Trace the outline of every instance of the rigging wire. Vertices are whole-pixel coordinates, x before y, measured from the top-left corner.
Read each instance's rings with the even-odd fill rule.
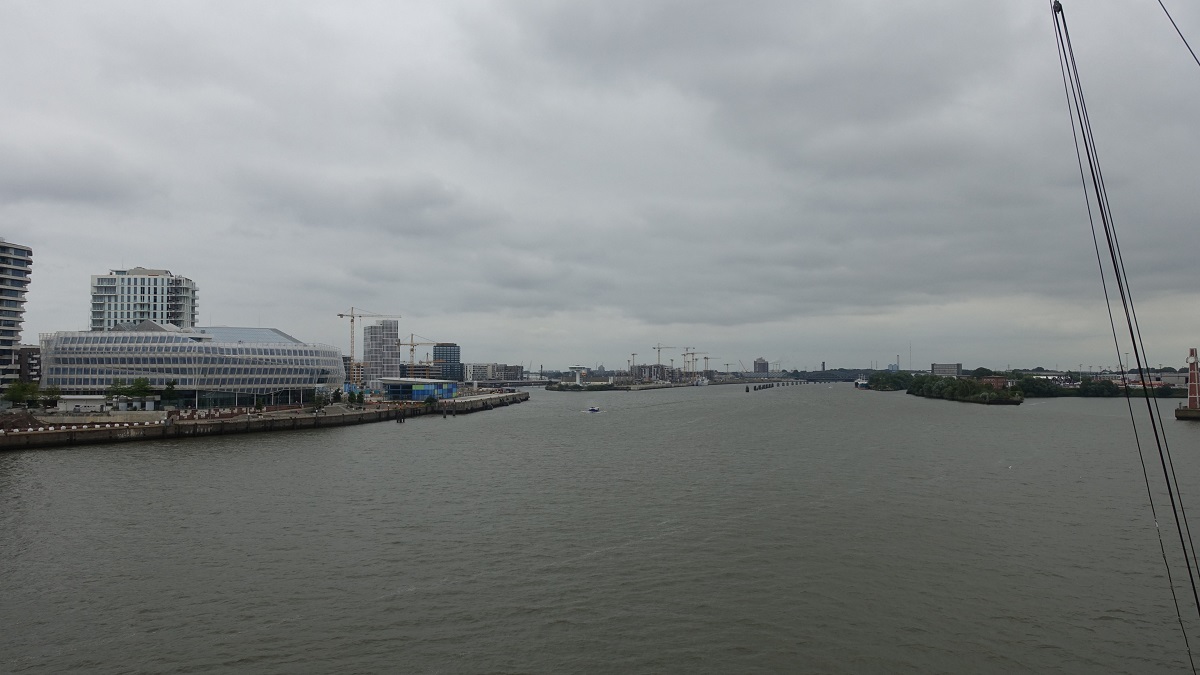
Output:
[[[1120,362],[1121,349],[1095,219],[1099,215],[1108,253],[1108,259],[1124,314],[1125,329],[1132,344],[1143,393],[1148,393],[1150,383],[1147,376],[1145,350],[1119,243],[1079,74],[1062,6],[1059,0],[1052,0],[1051,7],[1064,86],[1090,226],[1115,348]],[[1200,593],[1197,580],[1200,568],[1196,561],[1195,547],[1186,515],[1157,402],[1144,395],[1150,427],[1158,452],[1158,457],[1171,507],[1196,610],[1200,616]],[[1134,437],[1163,561],[1178,620],[1193,673],[1197,670],[1157,513],[1145,453],[1139,434],[1129,387],[1124,386],[1125,397],[1134,431]],[[1097,208],[1093,212],[1092,197]],[[1086,155],[1087,171],[1083,167]]]
[[[1200,59],[1192,48],[1190,44],[1180,29],[1178,25],[1169,11],[1166,7],[1162,0],[1158,0],[1158,3],[1187,49],[1198,66],[1200,66]]]

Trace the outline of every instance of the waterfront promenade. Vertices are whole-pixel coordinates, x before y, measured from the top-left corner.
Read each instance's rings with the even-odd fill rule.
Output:
[[[393,420],[401,422],[409,418],[430,415],[449,416],[472,413],[528,401],[529,392],[506,392],[465,397],[440,401],[434,405],[414,404],[386,404],[361,410],[332,405],[322,410],[291,410],[260,414],[249,411],[239,414],[183,419],[173,416],[142,422],[98,422],[76,423],[67,418],[60,418],[23,430],[0,432],[0,451],[207,436],[311,429],[362,424]]]

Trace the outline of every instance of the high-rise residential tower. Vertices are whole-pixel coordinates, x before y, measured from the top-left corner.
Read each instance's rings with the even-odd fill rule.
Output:
[[[32,271],[32,249],[0,239],[0,385],[6,386],[19,378],[20,367],[17,359],[27,289]]]
[[[165,270],[138,267],[127,270],[112,270],[106,275],[92,275],[91,280],[92,303],[90,327],[94,331],[105,331],[124,324],[136,324],[148,320],[163,324],[169,323],[181,328],[193,328],[197,320],[197,287],[193,281]]]
[[[363,347],[363,382],[368,383],[383,377],[401,377],[401,353],[399,345],[398,321],[386,319],[376,321],[375,325],[364,326]]]

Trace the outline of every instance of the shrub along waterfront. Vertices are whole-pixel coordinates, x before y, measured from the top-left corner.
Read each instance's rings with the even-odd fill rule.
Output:
[[[899,371],[879,371],[871,374],[868,379],[868,385],[870,389],[881,391],[896,391],[909,389],[914,377],[911,373]]]
[[[1013,405],[1021,404],[1023,398],[1021,392],[1006,389],[997,390],[990,384],[973,379],[935,376],[930,374],[913,377],[906,393],[929,398],[938,398],[955,401],[986,404]]]

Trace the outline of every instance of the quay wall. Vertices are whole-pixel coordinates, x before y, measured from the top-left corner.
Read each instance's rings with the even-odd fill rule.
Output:
[[[379,408],[375,410],[351,411],[340,413],[299,412],[285,416],[240,416],[236,418],[187,421],[170,421],[133,425],[113,423],[109,426],[80,425],[49,422],[40,430],[0,432],[0,451],[20,450],[137,441],[310,429],[354,425],[430,415],[446,416],[471,413],[519,403],[529,399],[528,391],[472,397],[464,400],[444,400],[434,406],[416,405]]]

